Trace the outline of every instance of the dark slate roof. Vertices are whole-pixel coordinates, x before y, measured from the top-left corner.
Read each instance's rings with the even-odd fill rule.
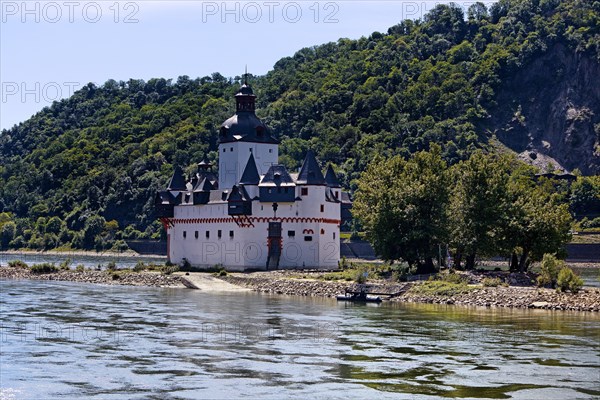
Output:
[[[336,198],[332,188],[327,187],[329,188],[326,188],[326,194],[325,192],[326,197],[326,201],[331,202],[338,203],[342,201],[337,198]]]
[[[250,197],[245,189],[242,185],[234,185],[228,197],[227,198],[228,201],[251,201]]]
[[[293,180],[283,165],[272,165],[264,176],[260,182],[259,186],[295,186]]]
[[[179,191],[186,190],[186,182],[183,173],[183,171],[180,166],[176,166],[172,177],[167,187],[167,190],[175,191]]]
[[[251,153],[239,183],[249,185],[258,185],[260,181],[260,176],[257,169],[253,153]]]
[[[208,178],[204,178],[203,180],[198,183],[194,189],[195,192],[198,191],[208,192],[214,189],[214,187],[211,182]]]
[[[254,112],[244,111],[240,111],[228,119],[221,125],[220,136],[219,138],[221,143],[233,142],[237,141],[279,144],[279,141],[272,137],[266,125],[256,116]]]
[[[228,119],[221,125],[219,139],[220,143],[225,143],[238,141],[279,144],[279,141],[272,137],[268,128],[255,114],[254,103],[256,97],[253,93],[250,85],[244,84],[235,96],[236,100],[236,114]]]
[[[326,171],[325,180],[327,186],[334,188],[340,188],[341,186],[336,174],[335,173],[331,164],[329,164]]]
[[[319,165],[312,150],[308,150],[305,158],[296,181],[297,184],[312,185],[325,185],[325,179],[322,173]]]

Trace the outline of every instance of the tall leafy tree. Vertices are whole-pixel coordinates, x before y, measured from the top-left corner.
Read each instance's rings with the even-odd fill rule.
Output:
[[[360,178],[353,208],[353,213],[361,222],[377,253],[387,260],[403,260],[416,267],[418,273],[427,273],[435,271],[433,260],[439,252],[439,246],[447,240],[447,220],[446,209],[449,191],[447,184],[447,165],[441,156],[441,146],[433,144],[430,151],[422,151],[414,154],[408,161],[398,156],[373,163]]]
[[[510,162],[507,158],[492,154],[487,154],[477,151],[469,159],[454,166],[451,172],[453,184],[452,193],[449,210],[449,219],[451,232],[449,242],[455,250],[455,266],[460,268],[463,254],[466,258],[466,269],[474,269],[476,256],[494,256],[500,253],[500,246],[503,233],[502,228],[509,209],[509,202],[507,187],[510,171]]]
[[[505,248],[511,249],[511,270],[525,271],[532,262],[541,260],[545,253],[556,253],[560,256],[566,256],[565,246],[571,239],[570,231],[573,220],[568,208],[568,204],[560,201],[560,194],[551,192],[536,184],[529,167],[523,167],[513,172],[508,188],[510,206],[507,223],[505,227]]]

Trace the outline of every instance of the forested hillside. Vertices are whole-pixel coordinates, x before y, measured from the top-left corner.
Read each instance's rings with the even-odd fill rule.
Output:
[[[488,10],[482,3],[471,6],[466,13],[454,5],[439,5],[421,20],[401,22],[384,33],[375,32],[357,40],[346,39],[298,51],[294,56],[281,59],[268,74],[250,79],[260,104],[258,113],[281,141],[281,161],[291,168],[297,167],[307,148],[314,148],[322,162],[333,161],[346,187],[354,189],[356,179],[376,154],[406,156],[429,147],[430,142],[440,143],[445,161],[452,165],[467,158],[476,149],[523,152],[532,159],[547,155],[569,170],[577,168],[585,174],[599,174],[600,166],[600,1],[501,0]],[[98,249],[123,246],[119,239],[161,236],[161,227],[153,218],[153,194],[165,184],[175,164],[192,171],[204,155],[215,161],[219,124],[234,112],[233,96],[239,85],[239,78],[229,79],[217,74],[195,79],[183,76],[174,81],[164,79],[109,81],[100,86],[89,83],[70,98],[53,104],[26,121],[0,134],[0,247],[50,248],[62,245]]]

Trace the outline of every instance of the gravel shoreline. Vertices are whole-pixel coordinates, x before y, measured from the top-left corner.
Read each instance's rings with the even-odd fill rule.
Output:
[[[472,306],[517,308],[535,308],[552,310],[600,312],[600,289],[592,288],[584,288],[576,294],[568,293],[559,293],[552,289],[514,286],[506,287],[476,287],[470,292],[453,296],[444,296],[422,295],[411,292],[410,288],[421,283],[391,283],[380,281],[362,285],[370,292],[397,294],[389,300],[395,302],[450,304]],[[301,296],[332,297],[342,294],[347,290],[358,290],[362,286],[351,282],[327,281],[308,279],[294,279],[281,270],[272,272],[236,273],[220,278],[230,283],[248,288],[261,293]],[[388,296],[382,295],[383,300]]]
[[[310,278],[297,279],[290,271],[270,271],[271,272],[236,273],[215,277],[225,282],[261,293],[283,295],[325,297],[332,298],[343,293],[347,290],[358,290],[364,287],[367,291],[380,293],[383,299],[398,302],[447,304],[490,307],[533,308],[552,310],[600,312],[600,288],[584,288],[576,294],[566,293],[559,293],[554,290],[529,286],[489,287],[476,286],[467,293],[451,296],[424,295],[415,293],[409,289],[421,283],[392,283],[384,281],[375,281],[362,285],[350,282],[316,280],[320,273],[309,274]],[[0,267],[0,279],[22,279],[68,281],[98,284],[184,288],[181,274],[166,275],[154,272],[139,272],[83,271],[63,270],[53,273],[35,274],[24,268]],[[395,295],[390,297],[384,294]]]
[[[95,271],[87,270],[80,272],[72,270],[62,270],[57,272],[49,273],[35,274],[24,268],[0,267],[0,279],[50,280],[57,281],[66,281],[97,284],[137,286],[168,287],[184,287],[179,276],[148,272],[141,272],[129,273],[113,271]]]

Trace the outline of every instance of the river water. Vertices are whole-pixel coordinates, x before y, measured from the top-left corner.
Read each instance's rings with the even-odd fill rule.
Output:
[[[500,398],[541,399],[599,398],[600,394],[600,318],[597,314],[526,310],[492,309],[410,304],[358,305],[337,303],[333,300],[261,295],[253,293],[217,294],[185,289],[106,286],[65,282],[0,280],[0,397],[8,399],[86,398],[171,399],[216,398],[372,398],[424,399],[429,398]]]

